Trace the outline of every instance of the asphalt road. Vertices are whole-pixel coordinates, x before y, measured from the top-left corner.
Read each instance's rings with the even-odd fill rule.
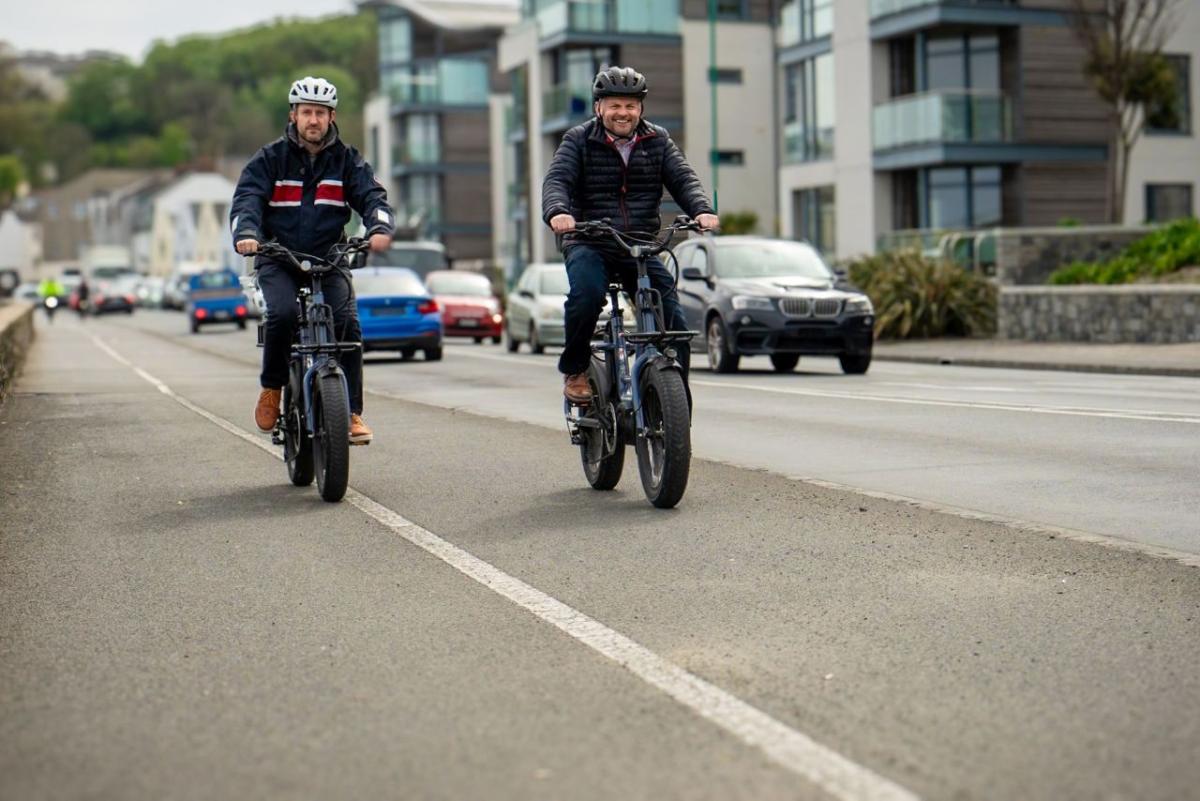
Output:
[[[837,377],[829,368],[789,377],[697,375],[697,453],[688,495],[672,513],[649,508],[631,469],[615,493],[591,492],[560,424],[552,360],[456,344],[442,363],[371,361],[367,417],[379,440],[352,453],[351,497],[335,506],[287,483],[283,467],[250,431],[258,358],[249,336],[212,330],[190,338],[179,315],[138,315],[42,328],[16,393],[0,412],[0,798],[689,798],[1172,799],[1200,797],[1200,571],[1179,561],[786,478],[794,474],[1196,552],[1195,499],[1181,490],[1158,516],[1150,513],[1196,467],[1195,382],[876,365],[864,380]],[[1025,493],[994,509],[954,493],[976,486],[980,501]]]

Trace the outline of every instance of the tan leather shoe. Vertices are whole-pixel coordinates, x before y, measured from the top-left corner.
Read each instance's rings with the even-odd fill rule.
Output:
[[[260,393],[254,412],[255,422],[260,431],[267,432],[272,431],[280,415],[280,409],[281,389],[264,388]]]
[[[351,418],[349,436],[349,441],[351,445],[369,445],[373,438],[373,433],[369,427],[365,424],[360,415],[352,414]]]
[[[567,400],[574,404],[584,405],[591,402],[592,393],[586,372],[565,376],[563,393]]]

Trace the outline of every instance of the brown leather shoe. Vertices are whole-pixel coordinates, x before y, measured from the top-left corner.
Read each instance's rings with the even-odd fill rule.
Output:
[[[373,438],[373,433],[369,427],[365,424],[360,415],[352,414],[351,418],[349,436],[349,441],[351,445],[369,445]]]
[[[267,432],[272,431],[280,415],[281,389],[264,388],[260,394],[254,412],[255,422],[260,431]]]
[[[592,394],[588,378],[585,372],[565,376],[563,393],[566,399],[574,404],[582,405],[590,403]]]

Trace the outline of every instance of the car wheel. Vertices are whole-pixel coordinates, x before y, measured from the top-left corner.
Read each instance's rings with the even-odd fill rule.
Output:
[[[710,368],[717,373],[731,373],[737,371],[740,360],[740,356],[731,352],[732,343],[729,342],[725,327],[719,316],[713,316],[708,325],[707,332],[707,349]]]
[[[415,355],[415,349],[408,348],[410,349],[404,349],[400,351],[400,356],[402,360],[407,361],[412,360]]]
[[[190,324],[190,329],[192,334],[198,334],[200,329],[200,325],[197,321],[193,319]]]
[[[492,337],[492,344],[498,345],[500,344],[502,339],[501,336],[497,335]]]
[[[850,375],[859,375],[864,374],[868,371],[871,361],[871,352],[870,351],[860,354],[843,354],[839,355],[839,360],[844,373]]]
[[[482,337],[475,337],[474,340],[475,344],[479,345],[483,343],[483,341],[484,341]]]
[[[515,353],[518,351],[520,343],[513,335],[506,325],[504,332],[506,343],[506,348],[509,353]]]
[[[531,322],[529,332],[529,345],[532,353],[537,354],[543,354],[545,349],[538,336],[536,325]]]
[[[770,356],[772,364],[776,372],[784,373],[793,371],[796,367],[800,360],[800,354],[789,354],[777,353]]]
[[[426,361],[440,361],[443,357],[443,349],[441,345],[435,347],[424,349],[424,356]]]

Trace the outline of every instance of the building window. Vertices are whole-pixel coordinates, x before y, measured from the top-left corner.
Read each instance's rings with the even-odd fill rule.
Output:
[[[743,71],[738,68],[710,68],[709,77],[710,83],[743,84]]]
[[[722,19],[731,19],[738,20],[745,19],[748,14],[747,4],[746,0],[716,0],[715,5],[715,13],[717,18]]]
[[[744,151],[718,150],[714,150],[711,155],[711,159],[713,164],[724,166],[740,166],[744,165]]]
[[[406,179],[401,189],[401,196],[404,200],[401,210],[400,216],[404,217],[409,225],[415,224],[423,229],[430,225],[435,225],[441,222],[441,196],[439,178],[434,175],[413,175]]]
[[[1002,172],[1000,167],[938,167],[924,171],[924,193],[925,197],[923,227],[939,230],[985,227],[999,225],[1002,219]]]
[[[779,47],[787,47],[831,35],[833,28],[833,0],[784,0],[780,8],[778,36]]]
[[[973,33],[944,36],[932,36],[924,40],[924,85],[922,89],[927,91],[969,89],[1000,91],[1000,49],[998,36],[993,33]]]
[[[410,114],[402,117],[403,123],[403,139],[396,162],[404,164],[433,164],[440,161],[439,117],[434,114]]]
[[[835,120],[835,101],[832,54],[825,54],[815,58],[788,65],[785,74],[784,145],[785,160],[789,162],[804,162],[832,158]]]
[[[411,21],[405,13],[398,13],[393,9],[381,9],[378,20],[379,40],[379,60],[381,65],[406,63],[412,60],[412,38]]]
[[[808,189],[793,191],[794,234],[798,239],[808,242],[824,254],[833,254],[836,250],[836,225],[835,190],[833,185]]]
[[[1186,55],[1164,55],[1174,72],[1176,96],[1173,103],[1146,110],[1146,131],[1151,134],[1191,134],[1190,71],[1190,57]]]
[[[1192,188],[1191,184],[1146,184],[1145,191],[1146,222],[1165,222],[1193,215]]]

